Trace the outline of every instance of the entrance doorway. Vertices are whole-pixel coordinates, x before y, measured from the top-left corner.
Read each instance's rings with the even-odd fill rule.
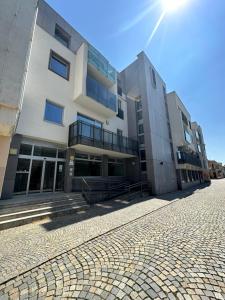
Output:
[[[15,180],[14,193],[18,194],[47,192],[62,191],[64,186],[65,159],[63,157],[62,151],[59,150],[53,154],[57,157],[44,157],[35,155],[34,151],[30,152],[29,155],[23,153],[19,155],[16,176]]]

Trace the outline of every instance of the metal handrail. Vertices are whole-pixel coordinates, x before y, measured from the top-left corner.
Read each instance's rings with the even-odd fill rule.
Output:
[[[120,189],[122,193],[128,193],[128,199],[131,193],[134,188],[140,187],[141,196],[143,196],[143,187],[144,185],[148,185],[148,182],[146,181],[140,181],[133,184],[128,185],[127,183],[122,183],[118,185],[102,190],[101,189],[101,193],[104,195],[105,193],[110,199],[110,194],[111,194],[115,191],[119,191]],[[91,204],[90,198],[89,199],[90,194],[96,193],[98,191],[94,191],[83,177],[82,178],[82,193]],[[87,188],[85,191],[84,186],[84,184]],[[92,204],[95,204],[95,200],[94,202]]]

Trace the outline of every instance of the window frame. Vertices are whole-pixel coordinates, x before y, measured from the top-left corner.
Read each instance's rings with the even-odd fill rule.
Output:
[[[153,87],[156,89],[157,88],[156,73],[154,69],[152,67],[151,69],[151,74]]]
[[[61,26],[56,23],[55,26],[54,36],[57,40],[58,41],[67,48],[69,49],[71,41],[71,37]],[[56,30],[60,31],[62,35],[66,38],[68,38],[68,43],[66,44],[64,44],[60,38],[56,33]]]
[[[62,126],[64,126],[63,122],[64,116],[64,108],[65,110],[64,106],[63,106],[52,101],[48,99],[46,99],[45,102],[44,116],[43,119],[46,123],[47,122],[57,125]],[[61,123],[46,119],[46,106],[47,102],[62,109],[62,114]]]
[[[70,62],[65,59],[61,56],[51,49],[50,51],[49,60],[48,69],[54,73],[68,81],[69,81],[70,77]],[[60,63],[61,63],[68,66],[68,69],[67,76],[65,77],[62,75],[58,73],[53,69],[51,67],[51,60],[52,56]]]

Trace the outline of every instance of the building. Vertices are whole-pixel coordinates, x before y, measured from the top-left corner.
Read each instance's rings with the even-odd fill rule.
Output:
[[[137,158],[137,141],[128,138],[127,111],[127,103],[123,95],[117,95],[117,72],[104,56],[91,45],[60,16],[43,1],[39,1],[37,18],[35,23],[26,82],[24,90],[23,105],[19,120],[11,144],[14,152],[9,155],[2,194],[2,198],[10,198],[13,194],[24,193],[65,190],[67,192],[73,191],[80,188],[80,181],[82,177],[98,177],[106,178],[111,177],[121,180],[125,177],[132,181],[139,172],[132,171],[138,167]]]
[[[17,57],[13,51],[11,56],[2,56],[8,65],[13,58],[20,60],[21,65],[13,64],[14,68],[8,69],[12,74],[5,78],[3,84],[8,90],[8,98],[1,94],[0,105],[5,108],[4,99],[8,100],[7,109],[13,111],[13,120],[8,127],[7,143],[4,151],[4,165],[2,169],[2,182],[4,177],[1,198],[6,199],[18,194],[24,194],[61,191],[81,191],[83,183],[99,192],[113,185],[146,181],[154,194],[162,194],[202,182],[207,170],[207,164],[204,141],[201,129],[197,123],[191,123],[190,116],[176,94],[166,94],[166,85],[144,52],[140,53],[135,61],[119,73],[102,54],[73,28],[43,0],[35,1],[11,1],[10,5],[4,0],[5,9],[12,19],[16,18],[20,25],[12,26],[14,42],[11,38],[10,50],[20,47]],[[12,90],[15,96],[10,95],[9,83],[14,77],[9,76],[17,76],[13,82],[17,85]],[[10,99],[15,99],[14,106],[10,107]],[[190,138],[196,131],[196,140]],[[3,28],[8,23],[4,18]],[[2,150],[5,144],[0,140]],[[15,36],[18,32],[19,41]],[[3,116],[0,123],[4,123]],[[18,15],[15,10],[19,8]],[[26,12],[26,17],[21,14]]]
[[[137,57],[137,59],[124,70],[120,73],[123,84],[123,87],[127,96],[128,110],[128,125],[129,137],[138,138],[141,175],[142,179],[147,179],[151,186],[153,194],[160,194],[173,191],[177,189],[177,185],[172,144],[172,139],[167,109],[166,96],[166,85],[145,54],[142,51]]]
[[[2,193],[3,180],[5,176],[6,166],[10,148],[11,139],[21,110],[24,90],[24,86],[26,78],[27,63],[29,58],[32,35],[37,9],[37,0],[1,0],[0,21],[0,41],[1,39],[0,48],[0,198]],[[24,5],[26,5],[26,10],[24,9]],[[11,153],[15,150],[11,149]]]
[[[180,189],[184,189],[188,187],[196,185],[204,181],[209,181],[207,160],[204,141],[202,131],[200,126],[195,122],[191,122],[191,116],[178,96],[176,92],[172,92],[167,95],[167,101],[172,137],[173,145],[173,149],[175,156],[175,162],[178,186]]]
[[[222,165],[223,164],[214,160],[208,160],[208,162],[210,177],[212,179],[220,179],[225,177],[225,167]]]

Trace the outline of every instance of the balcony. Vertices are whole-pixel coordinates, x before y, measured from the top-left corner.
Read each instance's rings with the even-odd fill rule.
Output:
[[[104,57],[102,54],[98,52],[95,48],[90,45],[88,45],[88,64],[93,67],[102,75],[106,78],[112,83],[115,84],[117,80],[117,73],[116,71],[109,63]]]
[[[136,141],[101,128],[81,121],[76,121],[70,125],[69,130],[69,147],[72,147],[78,150],[87,152],[95,154],[96,153],[102,155],[104,154],[108,155],[112,155],[116,157],[126,158],[132,157],[138,155],[138,145]]]
[[[179,147],[177,152],[177,156],[178,164],[188,164],[202,168],[200,167],[202,167],[200,158],[198,154],[190,151],[188,151],[180,147]]]
[[[113,94],[105,87],[96,80],[90,76],[87,76],[86,83],[86,94],[89,98],[90,97],[99,103],[103,105],[114,112],[118,111],[117,110],[117,99],[116,95]]]

